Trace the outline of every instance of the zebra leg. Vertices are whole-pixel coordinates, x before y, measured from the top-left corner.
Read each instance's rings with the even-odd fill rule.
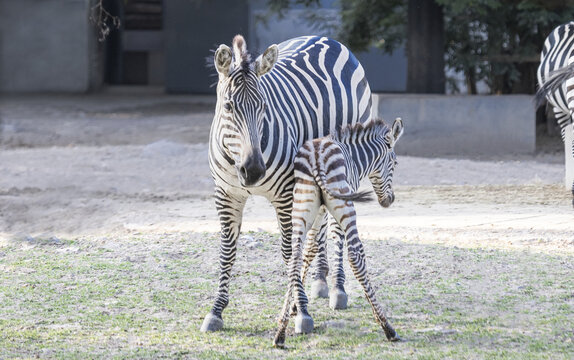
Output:
[[[348,252],[349,260],[355,276],[363,287],[367,299],[371,305],[374,316],[376,320],[381,326],[388,340],[393,341],[400,341],[401,339],[390,324],[384,314],[382,307],[379,303],[376,298],[375,292],[371,285],[367,271],[366,261],[362,244],[357,235],[353,241],[348,241]]]
[[[314,327],[313,319],[309,314],[307,310],[308,301],[303,286],[301,275],[303,245],[305,237],[312,225],[311,221],[317,210],[315,206],[315,211],[299,214],[293,214],[293,224],[292,253],[288,263],[289,282],[284,304],[278,320],[279,327],[274,338],[274,346],[280,348],[284,347],[286,330],[289,320],[289,311],[294,300],[297,312],[295,320],[295,333],[308,333],[312,331]]]
[[[279,348],[284,348],[285,342],[286,333],[286,329],[288,325],[289,319],[289,309],[293,303],[292,287],[290,281],[289,281],[287,293],[286,293],[283,307],[281,311],[278,319],[278,323],[279,327],[274,338],[273,346]]]
[[[246,201],[246,197],[240,198],[234,198],[230,196],[221,189],[217,188],[215,194],[215,201],[221,225],[220,246],[220,253],[219,257],[220,271],[218,291],[216,299],[211,311],[207,315],[204,320],[200,330],[203,332],[216,331],[220,330],[223,326],[222,312],[228,304],[229,300],[229,283],[231,274],[231,270],[236,258],[236,249],[237,241],[240,231],[243,209]]]
[[[574,121],[574,103],[569,103],[570,111],[569,113],[564,112],[560,107],[553,106],[554,116],[561,130],[561,136],[564,143],[565,161],[565,179],[568,180],[574,170],[571,166],[574,166],[574,125],[568,125]],[[565,187],[571,186],[572,197],[572,204],[574,208],[574,179],[572,184],[565,182]],[[572,134],[572,138],[570,138],[569,134]]]
[[[574,157],[574,125],[572,125],[573,134],[572,137],[573,138],[572,145],[572,151],[571,155],[573,159]],[[574,206],[574,181],[573,179],[572,189],[571,187],[572,196],[573,196],[572,202],[573,208]]]
[[[570,130],[572,130],[572,135],[571,140],[572,138],[572,142],[570,145],[570,153],[566,152],[565,152],[564,156],[570,156],[570,161],[566,161],[566,165],[571,167],[570,168],[571,169],[566,169],[566,176],[568,176],[574,173],[574,169],[572,167],[574,167],[574,120],[570,126]],[[572,205],[574,208],[574,178],[572,181],[572,185],[571,189],[572,193]],[[574,114],[570,114],[571,118],[574,118]],[[566,146],[565,149],[566,151]]]
[[[329,302],[329,306],[334,310],[343,309],[347,308],[348,297],[344,288],[345,279],[343,255],[345,237],[344,233],[338,223],[332,218],[329,226],[331,230],[331,236],[335,244],[335,263],[333,277],[334,288],[331,290]]]
[[[311,241],[311,237],[309,236],[308,246],[306,248],[306,253],[302,277],[304,283],[309,266],[317,255],[317,261],[315,265],[315,269],[310,295],[313,298],[327,298],[329,295],[329,288],[326,280],[329,270],[326,245],[327,246],[326,236],[327,224],[327,217],[323,214],[318,232],[315,233],[314,241]],[[312,253],[311,250],[307,251],[310,247],[311,244],[313,246]]]
[[[281,235],[281,251],[284,262],[288,265],[292,250],[291,244],[292,230],[292,205],[293,207],[292,196],[293,189],[290,187],[282,193],[286,195],[279,200],[273,200],[272,204],[275,208]]]
[[[317,239],[324,239],[324,235],[326,230],[325,213],[324,208],[320,208],[320,212],[317,216],[312,228],[307,233],[306,239],[307,239],[303,254],[303,266],[301,272],[301,280],[304,287],[309,268],[317,253],[320,246],[317,243]],[[323,282],[324,288],[317,288],[317,285],[322,286],[320,282],[313,282],[311,290],[311,298],[323,297],[327,297],[318,295],[321,291],[326,291],[327,295],[329,290],[326,282]],[[291,316],[297,315],[297,306],[294,302],[291,312]]]
[[[356,213],[352,202],[336,199],[332,199],[327,202],[328,209],[338,222],[341,228],[345,229],[345,235],[347,243],[348,256],[350,264],[356,278],[362,286],[367,299],[371,306],[376,320],[381,326],[388,340],[393,341],[399,341],[400,338],[390,324],[385,316],[382,308],[376,298],[375,292],[371,285],[368,275],[363,245],[358,236],[356,224]]]

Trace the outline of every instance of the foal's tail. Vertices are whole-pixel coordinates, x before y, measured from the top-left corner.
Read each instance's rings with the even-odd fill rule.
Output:
[[[313,172],[314,177],[316,182],[322,190],[331,196],[338,199],[345,200],[350,200],[356,202],[368,202],[372,200],[371,191],[367,191],[369,190],[359,192],[343,194],[338,191],[329,188],[328,183],[327,185],[326,175],[322,168],[319,161],[316,161],[316,167]]]

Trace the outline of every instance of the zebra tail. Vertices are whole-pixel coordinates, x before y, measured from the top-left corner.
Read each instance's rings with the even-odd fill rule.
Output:
[[[321,189],[331,196],[338,199],[345,200],[350,200],[356,202],[368,202],[373,199],[370,191],[364,191],[352,193],[344,194],[339,193],[338,191],[334,191],[328,187],[326,180],[326,176],[324,172],[319,169],[315,169],[314,174],[315,180]]]
[[[566,80],[574,75],[574,63],[570,64],[570,65],[557,69],[553,71],[549,72],[547,79],[545,79],[540,87],[536,93],[535,98],[535,104],[536,108],[540,107],[546,99],[546,97],[558,90]]]

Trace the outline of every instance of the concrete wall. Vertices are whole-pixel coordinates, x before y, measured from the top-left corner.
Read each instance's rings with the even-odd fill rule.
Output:
[[[248,47],[254,52],[261,53],[271,44],[281,42],[294,37],[311,34],[325,36],[337,39],[337,33],[334,27],[339,25],[340,4],[336,1],[321,1],[321,9],[311,10],[302,5],[295,5],[292,9],[285,11],[282,18],[275,16],[268,17],[267,22],[262,22],[261,17],[268,16],[267,1],[263,0],[250,0]],[[385,54],[379,49],[373,47],[368,51],[354,54],[364,67],[372,92],[406,92],[407,66],[407,58],[403,48],[398,49],[391,55]],[[317,26],[309,23],[306,18],[311,12],[322,18],[327,26]]]
[[[216,82],[215,71],[206,67],[206,58],[210,57],[219,44],[224,43],[230,46],[234,34],[242,34],[246,38],[248,49],[255,55],[262,53],[269,45],[302,35],[317,34],[336,38],[336,33],[329,27],[315,28],[304,19],[311,11],[302,5],[295,5],[293,9],[284,12],[284,17],[272,16],[265,22],[261,20],[268,12],[266,0],[213,0],[209,1],[169,0],[164,2],[164,28],[166,56],[166,91],[172,93],[215,93],[215,87],[211,86]],[[392,55],[384,55],[377,48],[367,52],[355,54],[364,67],[372,90],[382,92],[400,92],[406,90],[406,79],[407,63],[403,49],[398,50]],[[322,8],[312,12],[325,18],[327,22],[337,23],[339,14],[339,5],[335,0],[321,1]]]
[[[226,43],[229,47],[233,38],[236,34],[246,34],[248,30],[248,8],[246,0],[227,1],[223,0],[198,1],[180,0],[166,0],[164,4],[164,23],[166,74],[166,91],[172,93],[215,93],[216,88],[212,84],[217,83],[216,70],[207,66],[207,57],[213,58],[212,50],[216,49],[219,44]]]
[[[90,32],[94,30],[88,22],[89,0],[1,0],[0,5],[0,92],[40,92],[47,91],[70,92],[84,92],[89,90],[96,78],[92,73],[97,70],[94,53],[97,48],[91,43],[95,39]]]
[[[420,95],[416,94],[394,95],[374,94],[374,114],[390,122],[396,117],[403,117],[405,132],[396,148],[400,154],[420,156],[472,155],[528,154],[535,152],[535,113],[532,97],[528,95],[475,96]]]

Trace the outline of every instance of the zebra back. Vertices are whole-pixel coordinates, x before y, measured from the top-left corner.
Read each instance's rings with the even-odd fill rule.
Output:
[[[348,124],[369,121],[371,114],[371,92],[362,67],[356,58],[348,49],[338,42],[325,37],[305,36],[292,39],[279,44],[279,57],[273,69],[261,78],[260,84],[268,105],[268,117],[280,123],[288,122],[295,132],[298,149],[306,140],[324,136]]]

